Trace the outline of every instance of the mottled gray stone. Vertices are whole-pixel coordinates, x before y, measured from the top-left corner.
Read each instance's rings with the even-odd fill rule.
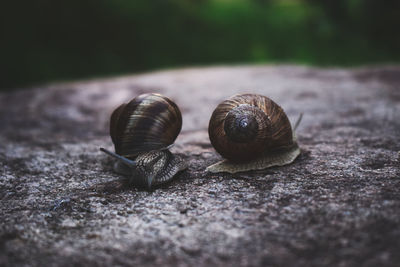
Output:
[[[400,266],[400,67],[394,66],[351,69],[322,69],[297,66],[237,66],[173,70],[109,79],[50,85],[0,94],[0,167],[0,266],[72,266],[77,264],[103,266],[178,266],[219,265],[286,266]],[[304,117],[297,133],[302,152],[292,165],[236,175],[204,173],[204,168],[220,159],[209,143],[207,132],[208,121],[215,106],[226,97],[243,92],[260,93],[270,97],[284,108],[293,122],[301,112]],[[141,191],[126,185],[125,180],[112,172],[112,160],[98,150],[100,146],[113,149],[108,133],[108,122],[111,111],[121,103],[143,92],[159,92],[173,99],[183,112],[183,129],[172,151],[188,161],[190,167],[170,183],[151,192]]]

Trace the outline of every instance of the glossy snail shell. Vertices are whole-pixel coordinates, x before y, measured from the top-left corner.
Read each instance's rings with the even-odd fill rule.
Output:
[[[233,173],[243,171],[258,169],[263,169],[271,166],[284,165],[292,162],[298,155],[300,151],[294,136],[291,125],[288,118],[282,108],[269,98],[261,95],[253,94],[242,94],[233,96],[219,104],[212,114],[209,125],[209,137],[212,144],[216,151],[228,160],[210,166],[207,170],[211,172],[229,172]]]
[[[168,98],[159,94],[142,94],[132,100],[128,103],[120,105],[111,115],[110,130],[110,135],[115,147],[116,153],[128,158],[133,158],[141,153],[168,147],[169,145],[173,144],[181,130],[182,124],[182,118],[181,113],[177,105]]]
[[[128,181],[137,186],[150,188],[154,186],[170,181],[177,173],[187,168],[187,164],[177,156],[172,154],[169,149],[176,139],[182,127],[182,118],[181,113],[177,105],[168,98],[159,94],[142,94],[129,102],[121,105],[112,113],[110,125],[110,135],[115,148],[115,153],[109,151],[103,148],[101,150],[118,160],[114,166],[114,170],[119,173],[130,177]]]

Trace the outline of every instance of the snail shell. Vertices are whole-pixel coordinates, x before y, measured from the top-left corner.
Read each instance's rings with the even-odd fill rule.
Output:
[[[232,173],[244,171],[262,169],[277,165],[281,166],[291,163],[300,154],[300,150],[298,146],[288,118],[282,108],[277,104],[267,97],[255,94],[242,94],[233,96],[219,104],[212,114],[209,125],[209,137],[212,144],[218,153],[228,160],[223,161],[208,167],[206,171],[215,172],[228,172]]]
[[[177,105],[172,101],[166,97],[159,94],[142,94],[127,103],[121,105],[111,114],[110,131],[110,135],[115,148],[115,153],[109,151],[101,148],[102,151],[119,160],[114,164],[114,170],[118,173],[130,176],[129,181],[136,186],[144,186],[149,189],[153,186],[161,184],[169,181],[179,172],[187,168],[187,165],[177,156],[172,154],[169,149],[177,138],[182,126],[182,118],[181,113]]]
[[[143,152],[165,148],[174,143],[174,142],[181,130],[182,124],[182,118],[181,113],[177,105],[172,101],[166,97],[159,94],[142,94],[132,100],[128,103],[120,105],[111,115],[110,130],[110,135],[115,147],[116,153],[128,158],[133,158]]]

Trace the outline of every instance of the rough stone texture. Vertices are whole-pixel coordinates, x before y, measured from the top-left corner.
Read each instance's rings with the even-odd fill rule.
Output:
[[[165,266],[229,265],[274,266],[400,266],[400,67],[374,67],[354,69],[320,69],[296,66],[246,66],[242,67],[216,67],[165,71],[110,79],[52,85],[0,94],[0,175],[0,266],[72,266],[76,264],[103,266],[144,266],[161,264]],[[297,134],[303,152],[292,165],[236,175],[204,173],[204,168],[220,159],[210,145],[206,129],[214,107],[225,98],[239,92],[254,92],[269,96],[283,107],[293,122],[302,111],[305,116]],[[100,146],[113,149],[108,133],[108,117],[116,106],[143,92],[159,92],[174,99],[183,113],[183,130],[172,151],[187,159],[191,167],[172,182],[151,192],[141,191],[127,186],[124,179],[112,172],[112,160],[98,150]]]

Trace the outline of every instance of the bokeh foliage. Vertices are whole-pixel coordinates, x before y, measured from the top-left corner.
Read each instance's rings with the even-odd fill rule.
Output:
[[[381,63],[395,63],[400,61],[400,1],[396,0],[186,0],[75,0],[64,1],[36,0],[32,1],[10,1],[3,3],[0,11],[1,29],[0,53],[1,59],[1,69],[0,88],[9,88],[50,81],[136,72],[169,67],[227,63],[251,63],[286,62],[329,66],[333,65],[348,66]]]

